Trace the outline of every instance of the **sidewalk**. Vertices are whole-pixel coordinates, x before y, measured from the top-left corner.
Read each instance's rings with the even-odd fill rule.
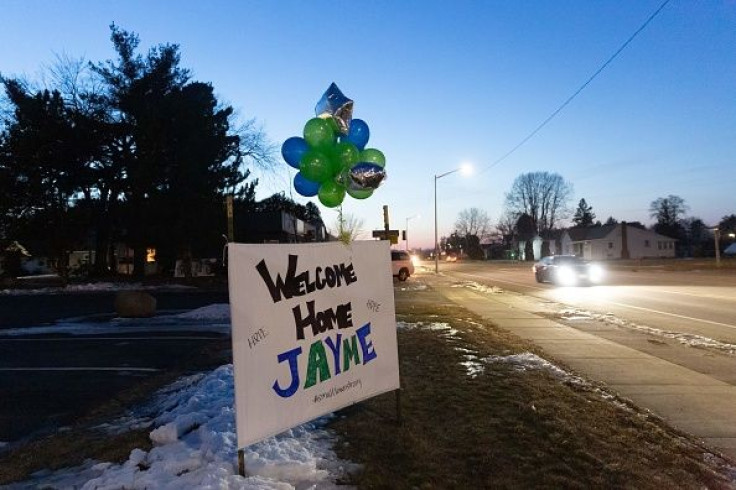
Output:
[[[491,321],[498,326],[534,343],[545,350],[550,357],[560,361],[589,379],[602,382],[622,396],[660,416],[675,428],[685,431],[704,441],[707,445],[736,461],[736,386],[653,356],[525,311],[525,296],[513,293],[492,295],[475,292],[467,288],[452,287],[453,281],[446,277],[427,274],[420,279],[449,300]]]

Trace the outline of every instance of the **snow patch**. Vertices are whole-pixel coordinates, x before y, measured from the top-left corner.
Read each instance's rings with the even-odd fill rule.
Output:
[[[135,448],[123,464],[89,461],[80,466],[55,472],[45,471],[35,474],[32,480],[8,486],[8,490],[18,490],[22,488],[140,489],[223,488],[254,489],[337,489],[336,481],[348,472],[357,469],[356,465],[338,459],[332,449],[336,437],[324,427],[330,417],[324,417],[292,429],[246,448],[245,453],[247,477],[237,475],[237,440],[235,429],[233,365],[225,365],[209,373],[182,378],[158,392],[153,403],[153,430],[149,433],[155,447],[148,452]]]
[[[561,319],[571,321],[588,321],[593,320],[634,330],[655,336],[672,339],[689,346],[693,347],[714,349],[729,354],[736,354],[736,344],[732,344],[723,342],[695,334],[683,333],[664,330],[634,323],[617,317],[611,313],[598,313],[576,308],[564,308],[557,313]]]
[[[460,283],[454,284],[450,287],[463,287],[468,288],[475,291],[486,294],[499,294],[504,292],[502,289],[496,286],[489,286],[472,281],[466,281]]]
[[[197,289],[196,287],[176,284],[156,285],[144,285],[140,283],[95,282],[97,283],[75,284],[71,284],[66,286],[54,287],[48,287],[28,289],[6,289],[0,290],[0,295],[28,295],[51,294],[83,293],[96,292],[125,291],[135,290],[136,291],[146,291],[157,290],[161,291],[182,290],[190,290]]]

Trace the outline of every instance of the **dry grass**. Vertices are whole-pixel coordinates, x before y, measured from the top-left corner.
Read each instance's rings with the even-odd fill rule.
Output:
[[[563,382],[545,370],[517,371],[509,364],[495,363],[476,377],[470,377],[462,363],[470,351],[481,357],[534,350],[531,346],[454,306],[417,306],[415,301],[412,311],[401,318],[411,322],[447,322],[460,332],[452,337],[424,328],[404,329],[399,332],[402,425],[395,423],[395,394],[383,395],[344,412],[333,425],[345,443],[337,449],[340,456],[365,466],[363,471],[352,476],[349,482],[361,488],[413,489],[418,488],[676,488],[730,488],[723,461],[718,458],[704,460],[704,449],[655,418],[631,407],[623,408],[605,400],[593,387]]]

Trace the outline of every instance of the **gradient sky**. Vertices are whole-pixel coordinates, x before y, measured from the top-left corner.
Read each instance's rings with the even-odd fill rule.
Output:
[[[457,173],[438,180],[439,233],[449,234],[460,211],[473,207],[484,210],[495,224],[503,210],[504,197],[519,174],[532,171],[557,172],[574,185],[572,208],[584,197],[601,221],[613,218],[650,224],[649,205],[654,199],[676,193],[689,204],[688,216],[699,217],[711,226],[736,208],[736,0],[672,0],[656,18],[578,97],[535,137],[500,164],[490,166],[524,138],[583,84],[663,2],[659,0],[447,1],[131,1],[124,2],[4,0],[0,4],[0,73],[36,79],[60,55],[97,61],[114,58],[108,27],[111,22],[140,35],[142,50],[163,42],[180,44],[183,67],[191,69],[194,79],[212,83],[220,99],[234,106],[243,119],[256,118],[276,145],[301,132],[319,99],[333,80],[355,102],[354,116],[365,120],[372,130],[369,145],[386,153],[388,180],[367,201],[345,198],[344,211],[363,219],[363,230],[382,229],[382,205],[389,205],[392,229],[404,229],[408,217],[411,246],[432,247],[434,228],[434,176],[470,162],[476,173],[468,179]],[[259,175],[258,198],[282,191],[305,203],[290,187],[295,171],[280,160],[273,173]],[[336,211],[321,207],[327,226],[334,225]]]

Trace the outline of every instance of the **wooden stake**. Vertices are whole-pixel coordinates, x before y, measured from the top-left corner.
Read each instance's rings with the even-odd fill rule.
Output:
[[[238,472],[240,476],[244,477],[246,476],[244,450],[242,449],[238,449]]]
[[[396,397],[396,403],[397,421],[398,425],[402,425],[403,423],[401,409],[401,399],[400,395],[401,391],[402,390],[398,389],[396,391],[395,389]]]

